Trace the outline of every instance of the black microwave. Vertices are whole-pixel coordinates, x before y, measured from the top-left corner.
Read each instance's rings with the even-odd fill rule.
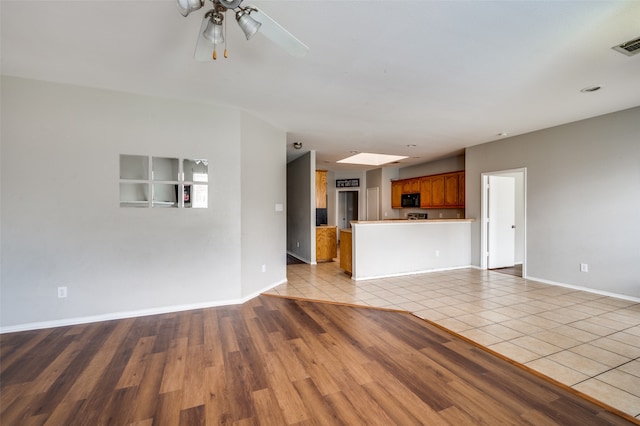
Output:
[[[420,207],[420,194],[418,193],[414,193],[412,194],[402,194],[401,199],[401,207]]]

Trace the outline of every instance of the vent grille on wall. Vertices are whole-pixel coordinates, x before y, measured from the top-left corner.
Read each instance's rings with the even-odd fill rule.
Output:
[[[640,53],[640,37],[634,39],[613,47],[611,48],[628,56],[632,56]]]

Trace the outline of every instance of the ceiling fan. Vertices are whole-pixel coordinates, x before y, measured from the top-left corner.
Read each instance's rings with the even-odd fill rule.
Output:
[[[228,10],[234,11],[236,21],[249,41],[256,33],[260,32],[273,42],[281,47],[291,55],[297,57],[304,57],[309,49],[306,45],[262,11],[254,6],[242,6],[243,0],[210,0],[213,8],[205,13],[199,32],[194,55],[195,60],[203,62],[217,59],[217,47],[224,46],[224,58],[228,57],[225,42],[226,30],[225,17]],[[205,0],[177,0],[177,5],[180,12],[184,17],[204,6]]]

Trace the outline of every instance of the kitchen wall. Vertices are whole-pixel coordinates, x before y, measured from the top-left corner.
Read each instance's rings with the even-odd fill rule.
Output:
[[[388,219],[399,218],[400,209],[391,209],[391,180],[398,179],[399,173],[399,169],[396,167],[384,167],[367,171],[366,174],[367,188],[372,188],[376,187],[380,188],[379,197],[380,202],[379,215],[381,220]]]
[[[635,297],[640,297],[640,167],[640,107],[630,109],[472,147],[466,150],[466,217],[480,218],[481,193],[480,188],[481,173],[521,168],[527,168],[526,195],[527,244],[525,262],[529,278]],[[474,222],[472,229],[472,263],[480,266],[480,222]],[[589,272],[580,272],[580,263],[589,264]]]
[[[399,170],[399,179],[403,179],[438,174],[465,170],[465,155],[463,154],[453,156],[412,166],[404,167]]]
[[[287,164],[286,188],[287,200],[287,252],[308,263],[315,263],[315,253],[316,249],[315,242],[315,151],[311,151],[294,160]]]
[[[131,316],[237,302],[245,295],[284,281],[284,233],[272,232],[267,239],[248,221],[255,220],[242,209],[263,211],[265,216],[254,219],[264,228],[284,229],[285,215],[265,214],[285,198],[283,174],[285,133],[234,109],[14,78],[2,77],[2,179],[1,245],[2,253],[0,326],[7,330]],[[119,208],[119,154],[146,155],[209,159],[209,209]],[[273,155],[260,155],[264,164],[254,172],[245,169],[256,166],[248,157],[264,143],[275,151]],[[240,196],[242,188],[252,183],[267,194],[254,202]],[[268,273],[248,274],[247,269],[267,263]],[[68,286],[68,298],[57,299],[58,286]],[[257,253],[282,253],[281,259]]]

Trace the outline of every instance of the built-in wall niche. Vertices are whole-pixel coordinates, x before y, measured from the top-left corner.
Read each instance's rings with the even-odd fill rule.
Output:
[[[189,159],[134,155],[120,155],[120,207],[157,208],[208,208],[208,159]]]

